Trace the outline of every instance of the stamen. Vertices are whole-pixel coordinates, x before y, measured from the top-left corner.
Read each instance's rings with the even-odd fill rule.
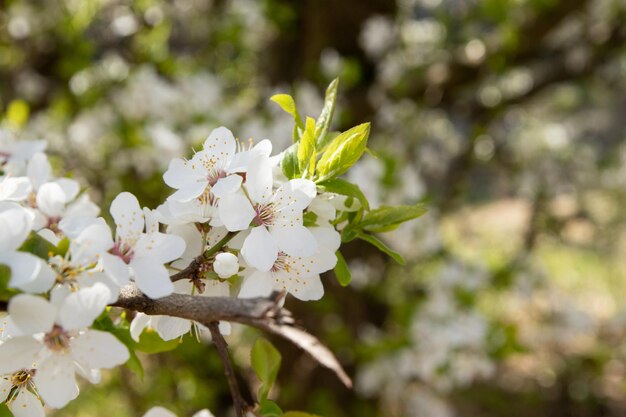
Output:
[[[255,208],[256,214],[255,218],[253,219],[253,223],[257,226],[268,226],[272,225],[275,217],[275,211],[274,204],[270,202],[271,203],[265,204],[257,204]]]

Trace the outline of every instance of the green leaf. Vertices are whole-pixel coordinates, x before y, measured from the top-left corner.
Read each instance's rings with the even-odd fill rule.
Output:
[[[336,251],[337,263],[334,269],[334,272],[340,285],[346,287],[351,281],[351,274],[348,266],[346,261],[342,254],[338,251]]]
[[[70,243],[70,239],[66,237],[59,241],[59,242],[56,247],[55,251],[57,255],[65,256],[65,255],[69,249]]]
[[[358,186],[345,180],[337,178],[326,180],[317,183],[318,188],[319,186],[323,191],[327,192],[331,192],[355,198],[360,202],[362,207],[366,210],[369,210],[369,203],[367,199],[363,193]]]
[[[136,345],[136,349],[142,352],[151,354],[164,352],[173,350],[177,348],[180,343],[180,339],[175,339],[167,341],[163,340],[158,334],[158,333],[150,329],[146,329],[140,336],[139,341]]]
[[[282,409],[274,402],[270,400],[266,399],[262,401],[261,400],[259,409],[257,413],[263,417],[282,417],[283,413]]]
[[[49,259],[50,254],[54,255],[57,254],[57,248],[50,242],[35,232],[31,232],[29,236],[19,249],[19,250],[31,253],[45,260]]]
[[[426,213],[427,209],[421,204],[417,204],[413,206],[403,205],[405,206],[381,206],[380,208],[368,212],[359,223],[359,227],[370,232],[382,232],[392,230],[399,226],[400,224],[419,217]]]
[[[308,211],[303,214],[303,225],[306,227],[313,227],[318,226],[316,222],[318,217],[314,212]]]
[[[407,263],[401,255],[390,248],[383,242],[375,236],[363,233],[358,233],[356,237],[371,244],[380,250],[388,255],[396,262],[401,265],[405,265]]]
[[[297,142],[299,138],[298,129],[303,132],[304,128],[304,125],[301,117],[297,109],[294,99],[290,95],[286,94],[278,94],[271,97],[270,100],[278,104],[284,111],[292,116],[294,120],[293,139],[294,142]]]
[[[319,117],[318,118],[315,127],[315,136],[318,148],[321,148],[322,143],[328,131],[334,113],[339,83],[339,79],[335,78],[330,84],[326,90],[324,106]]]
[[[281,363],[281,355],[271,343],[265,339],[260,338],[254,343],[251,353],[251,364],[253,369],[261,383],[257,396],[260,402],[267,399],[267,397],[276,379]]]
[[[319,417],[321,416],[313,414],[297,411],[289,411],[282,416],[285,417]]]
[[[333,139],[323,154],[317,165],[318,177],[320,180],[324,180],[336,177],[344,173],[359,160],[365,150],[370,130],[370,123],[365,123],[352,128]]]
[[[314,119],[307,117],[305,130],[300,140],[297,152],[298,162],[301,171],[306,174],[306,177],[313,177],[315,170],[316,156],[315,123]]]
[[[318,138],[317,145],[317,152],[324,152],[330,143],[337,137],[342,133],[338,131],[332,131],[327,133],[323,136],[324,137]]]
[[[0,263],[0,300],[4,301],[8,301],[11,297],[17,294],[17,291],[12,290],[8,288],[8,286],[11,276],[11,270],[9,266]]]
[[[281,163],[281,166],[283,173],[287,179],[292,179],[300,177],[300,170],[297,155],[298,151],[299,143],[293,144],[285,150]]]

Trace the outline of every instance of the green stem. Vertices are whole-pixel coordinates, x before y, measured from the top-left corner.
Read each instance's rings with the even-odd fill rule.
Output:
[[[216,253],[227,243],[238,233],[232,232],[228,232],[228,234],[213,246],[205,251],[204,253],[204,257],[208,259],[209,258]]]

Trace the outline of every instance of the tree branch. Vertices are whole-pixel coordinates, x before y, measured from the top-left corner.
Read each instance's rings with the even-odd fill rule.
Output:
[[[303,349],[319,363],[333,371],[342,382],[348,387],[352,387],[352,382],[330,350],[323,345],[313,336],[295,326],[290,312],[280,306],[284,293],[273,293],[269,298],[261,298],[241,299],[226,297],[214,297],[194,296],[182,294],[174,294],[155,300],[149,298],[140,292],[133,283],[122,288],[117,302],[111,305],[151,315],[165,315],[187,319],[202,323],[208,323],[220,321],[236,322],[264,330],[285,338]]]
[[[219,329],[219,323],[214,321],[207,324],[214,342],[219,354],[224,367],[224,373],[226,377],[234,404],[235,412],[237,417],[243,417],[248,406],[242,397],[229,356],[228,346],[224,338]]]

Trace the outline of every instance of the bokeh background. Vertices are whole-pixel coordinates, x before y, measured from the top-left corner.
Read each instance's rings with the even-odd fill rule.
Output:
[[[409,260],[400,268],[364,242],[346,247],[354,282],[343,289],[330,273],[324,279],[327,295],[320,302],[287,302],[305,327],[331,347],[356,381],[352,392],[291,345],[272,338],[284,357],[274,398],[285,409],[303,409],[326,417],[623,416],[626,412],[626,211],[626,2],[622,0],[158,0],[0,0],[0,106],[3,127],[22,139],[47,138],[54,164],[90,187],[93,199],[105,205],[121,190],[131,191],[152,209],[170,193],[160,177],[171,158],[190,154],[214,126],[227,125],[241,140],[270,138],[279,150],[291,141],[291,119],[267,99],[276,92],[293,93],[305,114],[318,115],[326,84],[339,75],[341,83],[336,130],[372,120],[370,145],[379,158],[368,156],[349,174],[375,204],[427,202],[430,213],[383,238]],[[207,406],[219,417],[228,416],[231,401],[217,355],[210,343],[186,343],[169,353],[141,357],[146,372],[143,379],[125,369],[108,373],[100,386],[85,386],[79,398],[53,416],[137,417],[154,405],[164,405],[184,416]],[[258,333],[238,327],[229,338],[242,384],[255,387],[249,368],[249,348]]]

